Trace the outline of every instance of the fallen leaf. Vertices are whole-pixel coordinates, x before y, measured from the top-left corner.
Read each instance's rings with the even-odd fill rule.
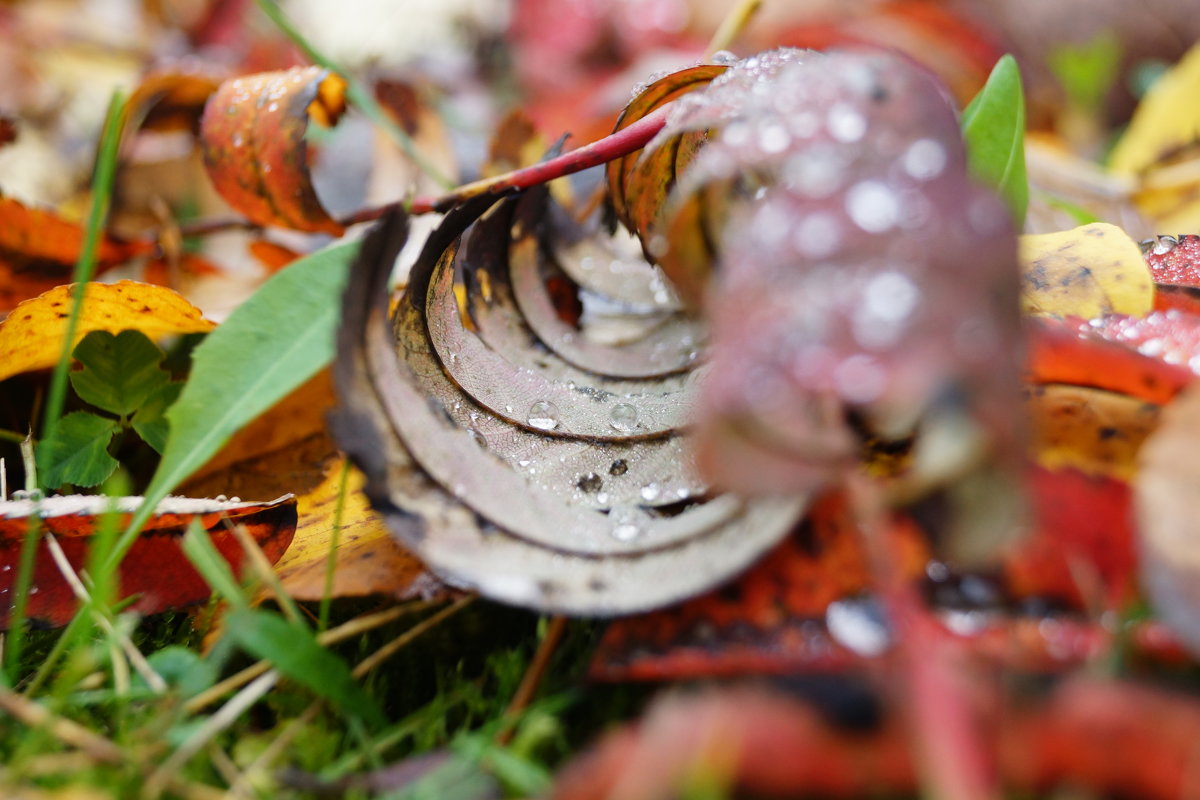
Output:
[[[551,800],[600,800],[617,797],[641,800],[665,800],[682,795],[691,784],[727,790],[730,796],[781,797],[861,797],[919,792],[917,761],[910,728],[895,711],[863,697],[861,688],[840,682],[831,688],[853,699],[842,723],[788,692],[757,687],[708,688],[690,694],[679,692],[661,697],[637,723],[607,733],[596,746],[569,762],[559,775]],[[1074,676],[1035,696],[1023,696],[1014,688],[1001,697],[978,697],[977,702],[994,710],[986,713],[985,739],[993,753],[1005,788],[1042,797],[1068,785],[1102,796],[1124,796],[1155,800],[1178,800],[1194,772],[1194,745],[1200,734],[1200,704],[1190,695],[1118,681]]]
[[[74,345],[91,331],[100,330],[118,333],[124,330],[138,330],[153,340],[176,334],[209,332],[216,325],[204,318],[201,311],[177,293],[164,287],[130,281],[121,281],[115,284],[88,283]],[[60,357],[72,302],[73,285],[63,285],[21,303],[0,324],[0,380],[24,372],[52,367]]]
[[[191,520],[199,519],[223,557],[237,570],[243,564],[244,552],[227,524],[245,525],[268,559],[276,562],[292,540],[296,521],[296,501],[288,496],[268,503],[172,498],[160,504],[119,568],[119,597],[138,596],[130,608],[141,613],[154,613],[193,604],[209,597],[211,590],[180,550],[180,542]],[[41,531],[54,535],[75,571],[83,570],[98,518],[109,509],[109,497],[76,495],[43,499],[0,502],[0,626],[7,626],[12,600],[11,594],[22,544],[33,515],[40,520]],[[39,543],[26,613],[36,623],[56,626],[66,624],[74,615],[78,602],[43,542]],[[141,497],[117,498],[117,521],[123,526],[143,501]]]
[[[381,517],[372,510],[362,490],[364,479],[357,470],[351,469],[347,479],[330,596],[335,598],[364,596],[374,594],[403,597],[433,589],[438,585],[418,560],[395,541]],[[297,600],[317,601],[325,595],[325,582],[334,530],[334,521],[341,485],[342,459],[330,464],[320,485],[299,497],[297,507],[297,532],[293,545],[275,566],[284,589]]]
[[[1026,408],[1030,417],[1031,447],[1039,463],[1051,470],[1073,468],[1094,476],[1107,476],[1128,482],[1137,473],[1137,454],[1146,439],[1158,426],[1160,406],[1124,394],[1083,387],[1048,384],[1027,389]]]
[[[200,133],[206,167],[216,189],[227,202],[257,224],[279,226],[340,236],[345,229],[331,218],[317,197],[308,172],[306,132],[310,118],[323,125],[333,125],[344,110],[345,80],[325,69],[310,67],[245,76],[224,82],[208,100],[202,120]]]
[[[262,265],[268,274],[273,274],[302,256],[292,249],[264,239],[258,239],[248,244],[248,249],[257,262]]]
[[[1022,268],[1022,307],[1027,313],[1090,318],[1112,313],[1138,316],[1148,313],[1154,306],[1154,287],[1149,268],[1136,242],[1113,224],[1094,223],[1063,232],[1022,236],[1019,245]]]
[[[1143,317],[1111,315],[1087,321],[1078,318],[1058,319],[1047,317],[1035,317],[1029,321],[1029,348],[1025,380],[1035,383],[1058,383],[1094,387],[1124,394],[1157,404],[1165,404],[1191,382],[1200,368],[1200,362],[1192,363],[1194,356],[1200,352],[1200,317],[1176,311],[1155,312]]]
[[[221,80],[213,74],[208,73],[195,62],[155,70],[144,76],[130,95],[126,105],[126,115],[131,122],[130,129],[161,131],[173,131],[177,130],[196,131],[206,101],[219,86]]]
[[[1192,47],[1184,57],[1156,81],[1138,106],[1125,132],[1115,146],[1109,158],[1109,165],[1114,171],[1134,174],[1143,172],[1172,153],[1195,142],[1200,131],[1200,111],[1193,100],[1200,89],[1200,44]]]
[[[81,225],[70,221],[51,211],[30,207],[10,197],[0,196],[0,312],[11,309],[19,303],[69,281],[82,247],[85,231]],[[97,251],[97,274],[135,256],[149,253],[154,247],[147,242],[127,242],[108,236],[101,236]]]
[[[1162,425],[1148,440],[1142,452],[1141,472],[1134,484],[1142,583],[1158,614],[1175,630],[1194,656],[1200,652],[1200,535],[1198,528],[1200,488],[1200,462],[1194,457],[1200,444],[1200,391],[1192,387],[1164,410]]]
[[[684,443],[676,429],[689,402],[688,379],[674,371],[634,384],[570,362],[550,339],[538,348],[513,304],[516,290],[502,282],[510,236],[519,243],[534,234],[533,224],[512,221],[513,203],[506,202],[481,221],[463,243],[459,237],[498,199],[482,196],[450,213],[430,238],[411,273],[393,325],[387,322],[387,274],[406,237],[406,219],[398,212],[388,216],[365,241],[346,293],[334,379],[342,405],[334,417],[334,436],[366,476],[366,494],[401,541],[447,582],[473,588],[493,599],[529,607],[594,615],[622,613],[662,605],[696,592],[739,570],[786,534],[803,503],[804,496],[750,503],[730,495],[710,496],[686,467]],[[460,247],[467,253],[462,272],[479,277],[467,300],[478,324],[468,330],[459,313],[451,266]]]

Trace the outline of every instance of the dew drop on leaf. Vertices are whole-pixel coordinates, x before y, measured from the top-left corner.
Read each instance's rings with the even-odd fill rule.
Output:
[[[527,421],[529,425],[540,430],[552,430],[559,425],[559,408],[552,402],[545,400],[537,400],[530,406],[527,416]]]
[[[633,405],[626,403],[619,403],[612,407],[610,414],[610,426],[616,430],[621,432],[628,433],[634,431],[638,425],[638,414],[637,410]]]

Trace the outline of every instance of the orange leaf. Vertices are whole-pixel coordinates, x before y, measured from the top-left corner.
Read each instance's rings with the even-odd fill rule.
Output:
[[[423,564],[394,540],[380,516],[372,510],[362,490],[363,476],[353,469],[348,476],[331,595],[335,597],[353,597],[373,594],[394,595],[411,594],[415,587],[423,589],[438,585],[425,570]],[[344,459],[339,459],[328,469],[324,482],[299,499],[296,544],[277,565],[277,571],[285,589],[296,599],[315,601],[323,597],[328,554],[334,530],[334,520],[340,487],[340,475]]]
[[[191,131],[196,128],[206,100],[218,88],[219,79],[198,69],[185,71],[179,68],[147,74],[131,95],[126,106],[127,114],[139,129],[162,131],[185,130]]]
[[[125,330],[137,330],[154,339],[174,334],[207,332],[216,325],[203,317],[201,311],[175,292],[167,288],[130,281],[122,281],[115,284],[89,283],[76,335],[76,343],[92,330],[103,330],[115,333]],[[17,306],[0,325],[0,381],[22,372],[52,367],[58,360],[72,301],[73,284],[57,287]]]
[[[291,249],[267,240],[260,239],[249,243],[248,248],[251,254],[266,270],[268,274],[273,274],[301,256],[300,254]]]
[[[208,531],[218,551],[236,571],[242,565],[244,552],[228,525],[244,525],[270,561],[277,561],[293,539],[296,523],[296,500],[287,496],[266,504],[173,498],[163,502],[121,564],[119,571],[119,597],[140,596],[130,608],[143,613],[154,613],[199,602],[211,595],[211,590],[180,550],[180,540],[192,519],[198,519]],[[0,626],[7,626],[16,566],[31,514],[40,514],[42,532],[54,535],[76,573],[83,567],[99,515],[106,511],[108,499],[102,496],[66,496],[37,501],[23,500],[0,503]],[[26,614],[43,625],[64,625],[73,617],[78,602],[43,541],[39,544]],[[143,498],[119,498],[119,526],[124,526]]]
[[[309,175],[305,136],[310,116],[323,124],[333,124],[344,110],[345,80],[325,69],[310,67],[252,75],[224,82],[209,100],[202,118],[200,135],[206,167],[217,190],[227,202],[257,224],[289,227],[297,230],[341,235],[345,228],[333,220],[318,200]]]
[[[66,220],[53,212],[29,207],[12,198],[0,196],[0,312],[13,308],[17,303],[69,281],[83,242],[84,231],[81,225]],[[106,235],[100,241],[97,253],[97,273],[136,256],[149,252],[153,246],[145,242],[127,242]]]

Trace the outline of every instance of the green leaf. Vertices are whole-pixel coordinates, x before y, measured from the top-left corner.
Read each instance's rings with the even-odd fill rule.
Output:
[[[268,661],[285,676],[327,700],[338,709],[371,724],[382,724],[383,718],[375,702],[355,681],[346,663],[317,642],[310,629],[289,623],[277,615],[252,609],[243,609],[231,613],[226,620],[226,630],[242,649],[254,656]]]
[[[157,345],[138,330],[125,330],[116,335],[105,331],[92,331],[83,338],[74,350],[74,356],[83,366],[83,370],[71,373],[70,382],[78,396],[89,404],[125,418],[139,409],[147,400],[169,382],[170,376],[159,367],[164,355]]]
[[[207,531],[196,517],[189,524],[181,543],[183,553],[212,589],[220,595],[236,609],[248,608],[248,602],[240,585],[228,563],[220,554],[214,545]]]
[[[161,454],[165,448],[169,431],[169,425],[165,413],[180,395],[184,384],[179,382],[172,382],[163,385],[153,394],[147,398],[143,405],[136,411],[131,421],[132,427],[145,442],[157,452]]]
[[[358,242],[343,242],[300,259],[275,275],[237,309],[194,350],[192,371],[178,400],[165,412],[171,426],[162,460],[145,495],[152,506],[212,456],[240,429],[328,364],[332,358],[341,295],[350,265],[358,250]],[[145,522],[134,518],[131,529]]]
[[[997,63],[984,87],[963,112],[961,122],[971,172],[982,181],[996,190],[1008,206],[1018,229],[1023,226],[1028,200],[1028,184],[1024,155],[1025,108],[1020,72],[1015,60],[1011,55],[1005,55]]]
[[[63,417],[54,428],[50,438],[39,442],[36,459],[39,475],[45,486],[57,488],[67,483],[87,487],[98,485],[109,477],[118,466],[118,462],[108,453],[107,448],[119,426],[118,421],[78,410]]]

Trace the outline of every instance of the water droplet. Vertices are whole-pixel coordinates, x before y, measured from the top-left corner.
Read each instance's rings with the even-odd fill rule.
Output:
[[[1157,237],[1151,251],[1155,255],[1164,255],[1172,251],[1178,245],[1179,241],[1176,237],[1167,235],[1162,235]]]
[[[640,493],[642,499],[648,502],[652,502],[658,498],[660,494],[660,487],[655,483],[651,483],[641,488]]]
[[[865,404],[877,400],[885,389],[887,377],[884,370],[875,359],[868,355],[858,354],[848,358],[836,367],[833,374],[834,382],[841,397],[850,403]]]
[[[728,66],[736,64],[739,59],[737,55],[727,50],[719,50],[710,55],[710,62],[715,65]]]
[[[603,504],[608,502],[609,498],[608,493],[604,492],[600,492],[596,498],[597,502]]]
[[[870,233],[884,233],[897,223],[899,215],[899,204],[895,195],[886,185],[878,181],[866,180],[851,187],[847,193],[845,203],[848,214],[859,227]]]
[[[602,478],[597,474],[593,472],[584,475],[579,478],[576,485],[581,491],[588,493],[593,493],[597,492],[602,488],[603,484]]]
[[[271,102],[267,107],[267,112],[274,112],[278,110],[278,102]]]
[[[882,322],[897,322],[906,319],[914,310],[919,299],[919,289],[908,277],[898,272],[890,271],[874,277],[868,284],[864,292],[864,306],[869,315]]]
[[[910,145],[902,157],[902,164],[905,171],[915,179],[923,181],[931,180],[939,175],[944,168],[947,160],[945,148],[935,140],[929,139],[920,139]]]
[[[828,113],[826,123],[833,138],[841,142],[847,143],[856,142],[864,136],[867,126],[866,118],[853,107],[844,103],[840,103],[833,106]]]
[[[826,626],[830,634],[837,642],[863,656],[872,657],[880,655],[890,646],[891,635],[874,598],[855,598],[835,601],[827,607],[825,618]]]
[[[627,542],[632,541],[640,536],[642,532],[640,527],[630,522],[623,522],[614,526],[610,534],[619,541]]]
[[[243,146],[244,142],[244,136],[240,133],[234,133],[231,139],[232,143],[234,147],[239,147]]]
[[[628,462],[624,459],[618,459],[613,461],[610,467],[609,474],[613,476],[620,476],[625,474],[628,470]]]
[[[633,405],[626,403],[618,403],[611,408],[610,417],[610,426],[616,430],[624,433],[628,433],[637,429],[638,425],[638,414],[637,410]]]
[[[559,423],[559,410],[555,404],[546,400],[538,400],[531,405],[527,414],[527,421],[530,426],[542,430],[551,430],[557,427]]]

